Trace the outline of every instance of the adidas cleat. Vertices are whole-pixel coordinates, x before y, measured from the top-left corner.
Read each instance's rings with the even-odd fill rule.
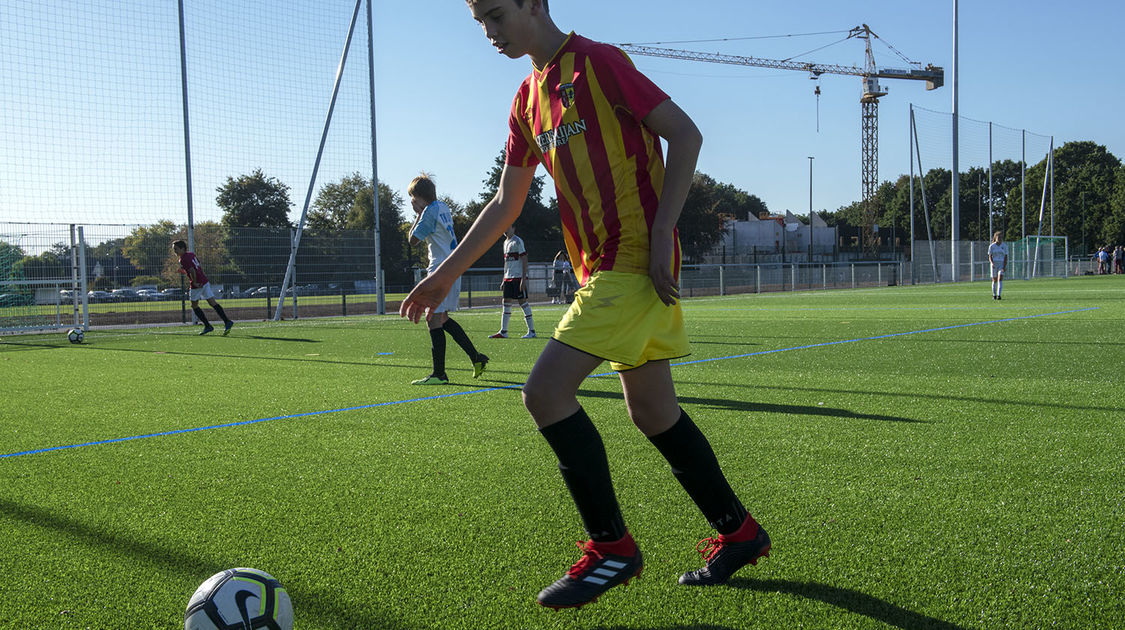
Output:
[[[198,333],[200,336],[208,334],[214,331],[214,327],[208,324],[209,325],[206,325],[202,331]]]
[[[222,336],[227,336],[229,333],[235,322],[231,321],[227,321],[224,326],[224,330],[222,334]]]
[[[529,331],[528,333],[521,337],[521,338],[525,339],[529,339],[536,338],[537,335],[536,335],[535,331]]]
[[[583,552],[582,558],[569,569],[567,574],[540,592],[537,599],[540,605],[557,610],[563,608],[579,608],[586,604],[594,602],[609,589],[620,584],[628,584],[629,580],[640,575],[643,569],[642,553],[634,547],[635,553],[630,557],[599,552],[597,543],[592,540],[577,544]]]
[[[501,339],[508,338],[508,335],[506,331],[500,331],[489,336],[490,339]]]
[[[756,565],[759,558],[768,557],[771,546],[770,538],[763,528],[754,523],[757,528],[756,536],[741,542],[731,542],[724,534],[716,538],[705,538],[696,545],[696,550],[700,552],[706,564],[703,568],[683,574],[679,579],[679,584],[704,586],[724,584],[737,571],[748,564]]]

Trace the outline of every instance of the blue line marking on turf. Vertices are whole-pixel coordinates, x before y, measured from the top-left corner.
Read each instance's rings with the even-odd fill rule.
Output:
[[[270,421],[307,417],[433,400],[519,388],[523,384],[518,384],[394,401],[390,401],[330,410],[315,411],[191,428],[182,429],[68,445],[43,448],[5,454],[0,454],[0,459],[91,446],[111,444],[141,439],[159,437],[255,424]],[[766,355],[789,351],[825,347],[855,342],[876,340],[998,323],[1024,320],[1096,310],[1101,307],[1090,307],[1081,309],[976,322],[859,338],[760,351],[751,353],[680,362],[670,365],[679,366]],[[616,371],[587,376],[593,378],[617,375]]]

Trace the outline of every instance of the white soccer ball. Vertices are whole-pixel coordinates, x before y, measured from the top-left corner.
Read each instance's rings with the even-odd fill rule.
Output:
[[[80,329],[72,329],[68,331],[67,336],[68,340],[72,343],[77,344],[82,342],[84,338],[84,332]]]
[[[236,568],[224,570],[212,576],[202,583],[190,599],[185,613],[184,630],[249,630],[254,629],[293,630],[293,612],[290,599],[281,583],[266,572],[250,568]]]

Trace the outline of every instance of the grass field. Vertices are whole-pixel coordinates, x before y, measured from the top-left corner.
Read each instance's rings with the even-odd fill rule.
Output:
[[[799,628],[1121,628],[1125,620],[1125,401],[1125,280],[1118,276],[1007,283],[1004,301],[991,301],[986,283],[700,298],[684,302],[694,354],[673,367],[681,403],[709,437],[734,488],[773,537],[773,554],[720,588],[693,589],[677,585],[678,574],[701,565],[694,544],[711,533],[658,454],[625,418],[619,383],[606,366],[582,388],[583,403],[605,438],[623,512],[646,557],[644,576],[581,610],[554,612],[535,605],[535,595],[579,557],[573,542],[584,536],[552,454],[521,406],[519,387],[546,340],[485,339],[498,325],[497,309],[461,311],[456,317],[493,362],[478,382],[456,344],[449,343],[450,386],[422,389],[408,384],[429,372],[429,342],[424,328],[390,316],[237,325],[229,337],[198,337],[193,327],[92,331],[83,345],[66,344],[64,335],[0,337],[0,628],[181,628],[184,606],[199,582],[222,568],[250,565],[278,576],[293,598],[298,630],[445,628],[776,629]],[[537,328],[549,332],[562,307],[536,307]]]

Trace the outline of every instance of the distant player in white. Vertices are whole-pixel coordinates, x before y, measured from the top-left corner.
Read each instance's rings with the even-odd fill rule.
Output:
[[[531,308],[528,302],[527,286],[529,273],[526,249],[521,238],[516,236],[514,224],[505,231],[504,252],[504,278],[502,282],[503,308],[501,329],[489,338],[508,338],[508,326],[514,304],[518,303],[523,310],[528,331],[522,338],[536,338]]]
[[[999,230],[994,233],[993,240],[988,249],[988,256],[991,268],[992,288],[992,292],[994,300],[1001,300],[1003,281],[1008,253],[1006,245],[1002,240],[1002,234]]]
[[[429,176],[423,174],[413,179],[408,188],[411,204],[417,215],[416,220],[410,231],[410,244],[416,245],[423,241],[427,243],[429,262],[426,273],[432,273],[450,254],[457,244],[451,211],[445,203],[436,199],[436,188]],[[460,325],[449,317],[448,312],[457,310],[459,304],[460,282],[459,277],[442,303],[433,310],[433,315],[428,321],[431,344],[433,371],[428,377],[411,382],[415,385],[432,385],[447,384],[449,380],[445,368],[445,333],[449,334],[467,354],[473,366],[475,379],[482,375],[489,358],[478,352]]]

